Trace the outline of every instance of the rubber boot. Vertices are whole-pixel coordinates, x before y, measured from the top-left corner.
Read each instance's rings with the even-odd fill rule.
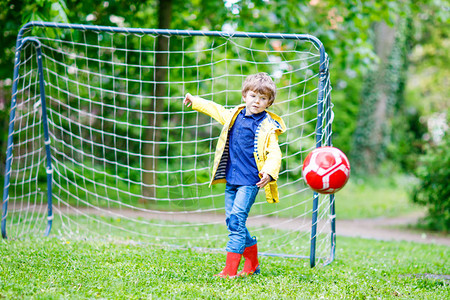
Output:
[[[237,270],[239,266],[242,255],[242,254],[230,252],[227,252],[226,265],[224,269],[218,274],[217,274],[213,276],[218,276],[224,278],[231,278],[236,276],[237,274]]]
[[[237,275],[239,276],[247,276],[255,274],[260,274],[260,268],[258,258],[257,244],[253,245],[253,246],[245,248],[243,254],[245,261],[243,270]]]

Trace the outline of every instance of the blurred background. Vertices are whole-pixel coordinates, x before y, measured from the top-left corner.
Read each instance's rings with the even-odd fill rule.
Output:
[[[0,44],[0,124],[3,129],[0,136],[0,170],[2,191],[12,83],[15,42],[20,27],[28,21],[47,21],[128,27],[290,33],[308,33],[321,39],[330,58],[331,80],[333,86],[332,97],[335,115],[333,144],[348,154],[352,167],[352,176],[348,186],[337,194],[337,216],[342,219],[398,217],[412,214],[422,217],[417,227],[448,232],[450,228],[450,175],[449,102],[450,55],[449,23],[450,7],[448,1],[432,0],[327,1],[323,0],[298,1],[288,0],[232,0],[218,1],[196,0],[192,1],[176,0],[125,1],[23,0],[8,1],[0,0],[0,29],[2,40]]]

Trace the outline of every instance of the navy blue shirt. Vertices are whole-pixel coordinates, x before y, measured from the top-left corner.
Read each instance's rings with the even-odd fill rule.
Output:
[[[226,170],[226,177],[227,183],[237,185],[256,185],[260,180],[256,163],[254,156],[255,138],[256,130],[267,114],[266,111],[257,114],[245,116],[246,110],[245,107],[238,115],[229,133],[229,157]]]

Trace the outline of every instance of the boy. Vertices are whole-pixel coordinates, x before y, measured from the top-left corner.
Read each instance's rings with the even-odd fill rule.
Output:
[[[188,107],[192,105],[192,108],[213,118],[223,125],[222,131],[216,147],[211,184],[220,183],[226,183],[225,198],[226,223],[229,231],[229,240],[226,247],[227,255],[225,268],[215,276],[226,277],[235,277],[242,255],[245,260],[244,267],[239,276],[259,274],[260,270],[257,255],[257,243],[256,238],[251,236],[246,227],[246,223],[250,209],[260,188],[265,188],[266,200],[270,203],[278,202],[278,190],[276,182],[281,164],[281,153],[278,143],[278,135],[286,130],[285,124],[280,117],[265,110],[274,103],[276,92],[276,86],[270,77],[265,73],[258,73],[247,77],[243,84],[242,91],[242,96],[245,103],[231,109],[226,109],[222,106],[211,101],[187,94],[183,102]]]

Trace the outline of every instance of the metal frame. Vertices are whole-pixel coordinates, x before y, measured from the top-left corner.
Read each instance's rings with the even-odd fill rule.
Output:
[[[212,31],[182,30],[160,29],[126,28],[77,24],[71,24],[47,22],[29,22],[22,27],[18,34],[16,47],[13,88],[12,95],[7,152],[3,201],[2,209],[1,230],[3,238],[7,238],[6,229],[6,222],[12,158],[13,138],[17,91],[17,85],[21,51],[24,45],[28,43],[34,43],[37,51],[37,56],[44,131],[45,144],[47,159],[48,210],[48,224],[44,234],[45,236],[49,235],[52,225],[53,216],[52,209],[52,172],[50,146],[48,131],[47,115],[45,99],[45,88],[42,65],[41,52],[41,42],[36,38],[30,37],[22,38],[26,31],[34,27],[42,27],[64,29],[73,29],[120,33],[149,34],[175,36],[219,36],[229,38],[233,37],[275,39],[300,40],[307,40],[312,42],[318,48],[320,57],[318,96],[317,102],[318,104],[316,134],[316,147],[322,147],[323,123],[323,104],[330,109],[331,102],[330,98],[327,94],[327,99],[324,99],[324,89],[327,84],[326,80],[329,76],[328,63],[328,58],[323,45],[321,41],[317,38],[308,34],[255,33],[253,32],[234,32]],[[310,261],[310,267],[316,266],[316,258],[315,254],[316,244],[318,201],[319,195],[314,192],[313,201],[313,208],[311,234]],[[334,260],[335,252],[335,219],[334,194],[330,197],[331,232],[331,249],[330,260],[324,264],[329,264]],[[326,142],[331,147],[331,110],[327,108],[326,119],[326,132],[330,133]]]
[[[42,59],[41,42],[37,39],[32,37],[28,37],[17,41],[13,82],[13,88],[11,104],[11,108],[8,137],[6,158],[5,177],[2,211],[1,228],[2,238],[7,239],[6,225],[7,209],[9,198],[9,192],[11,169],[12,159],[13,139],[15,115],[17,95],[17,86],[19,73],[20,55],[23,48],[27,43],[34,43],[36,48],[39,80],[40,98],[42,109],[44,136],[44,141],[46,153],[46,157],[47,165],[46,169],[47,177],[47,193],[48,197],[47,201],[48,207],[48,221],[44,236],[48,236],[51,230],[53,218],[52,203],[52,170],[51,161],[50,142],[48,130],[48,126],[45,91],[45,85],[43,73]]]

